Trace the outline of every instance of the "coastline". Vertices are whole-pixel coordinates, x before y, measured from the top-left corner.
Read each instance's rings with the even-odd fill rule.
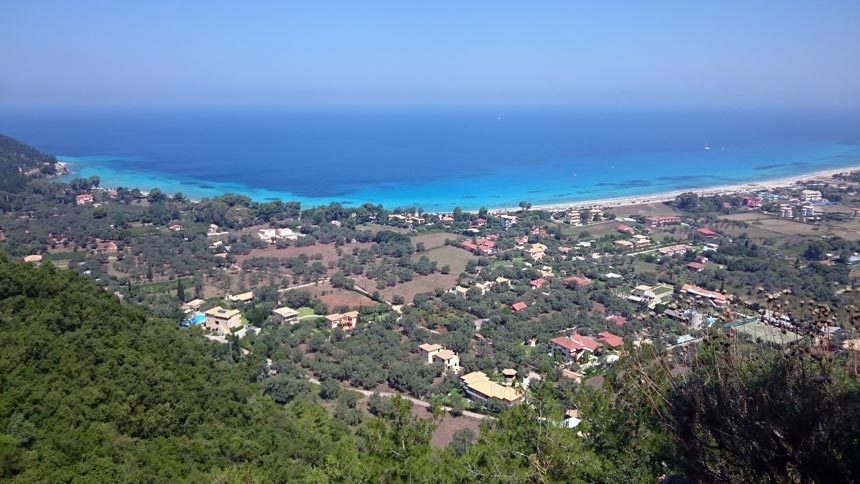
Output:
[[[828,179],[837,174],[854,171],[860,171],[860,166],[854,166],[823,170],[782,178],[718,186],[684,189],[657,193],[649,195],[617,197],[552,204],[542,204],[531,206],[530,210],[552,211],[574,209],[585,209],[594,207],[609,208],[655,203],[661,203],[674,200],[678,195],[691,192],[702,196],[725,195],[732,195],[792,186],[800,182]],[[508,213],[520,211],[518,206],[489,209],[496,213]]]

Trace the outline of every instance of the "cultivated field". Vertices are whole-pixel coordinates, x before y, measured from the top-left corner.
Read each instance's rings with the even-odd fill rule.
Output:
[[[278,249],[274,244],[262,249],[253,249],[249,254],[236,256],[237,263],[241,265],[243,261],[256,257],[279,258],[295,258],[302,254],[312,257],[316,255],[322,255],[321,262],[327,266],[329,261],[335,262],[339,259],[338,248],[333,244],[315,244],[315,245],[304,247],[291,246],[286,248]],[[368,249],[374,244],[370,242],[364,243],[353,242],[340,247],[342,254],[351,254],[354,247],[362,249]]]
[[[826,222],[819,225],[810,224],[775,217],[758,213],[744,213],[725,216],[720,218],[726,220],[747,222],[748,226],[742,227],[729,223],[717,223],[714,228],[733,236],[745,233],[752,239],[783,239],[798,236],[837,236],[850,240],[860,240],[860,222],[856,219],[851,219],[844,222]]]
[[[355,292],[343,289],[333,288],[330,283],[325,282],[317,285],[310,286],[304,289],[316,296],[332,310],[338,306],[345,305],[351,308],[358,308],[358,307],[375,305],[377,303],[370,298]]]
[[[425,250],[430,250],[435,248],[444,247],[446,238],[447,239],[455,240],[458,236],[457,235],[445,232],[436,232],[432,233],[428,233],[412,236],[411,239],[413,246],[417,246],[418,243],[423,243],[425,247]]]

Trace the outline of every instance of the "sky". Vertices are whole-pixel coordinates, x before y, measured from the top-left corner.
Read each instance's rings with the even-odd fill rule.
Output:
[[[364,103],[534,103],[598,105],[731,106],[860,106],[860,0],[815,2],[806,0],[697,2],[685,1],[400,1],[186,1],[0,0],[0,106],[209,105],[302,103],[339,104]]]

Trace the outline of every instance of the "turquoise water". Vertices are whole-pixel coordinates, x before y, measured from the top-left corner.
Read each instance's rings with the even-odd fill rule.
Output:
[[[75,176],[100,176],[104,186],[122,186],[182,193],[196,199],[232,192],[245,194],[256,200],[299,200],[306,206],[338,202],[353,205],[370,202],[392,207],[419,206],[429,211],[447,211],[459,206],[465,209],[512,207],[524,199],[535,205],[619,197],[781,178],[820,170],[860,165],[860,114],[845,112],[783,112],[644,110],[612,111],[536,108],[447,108],[391,109],[165,110],[109,111],[53,111],[0,113],[0,130],[70,162]]]
[[[69,162],[74,172],[65,178],[99,176],[105,186],[122,186],[146,189],[157,187],[169,193],[179,192],[194,199],[217,196],[228,192],[245,194],[258,201],[277,199],[301,201],[304,206],[325,204],[335,201],[349,205],[359,205],[366,202],[381,203],[387,207],[419,206],[428,211],[447,211],[459,206],[465,209],[515,207],[522,199],[534,204],[550,204],[658,193],[670,191],[775,179],[819,170],[860,165],[860,147],[852,145],[799,144],[782,147],[763,147],[736,152],[710,151],[620,157],[593,163],[586,160],[555,165],[513,170],[502,169],[477,176],[452,177],[423,182],[374,184],[362,187],[347,195],[335,197],[307,197],[285,190],[273,190],[252,187],[238,183],[188,180],[165,173],[147,172],[125,167],[123,160],[107,156],[58,156],[61,160]],[[670,174],[664,166],[673,167]]]

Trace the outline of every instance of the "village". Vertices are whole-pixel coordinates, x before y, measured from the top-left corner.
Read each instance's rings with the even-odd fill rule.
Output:
[[[770,190],[710,197],[679,196],[674,203],[568,209],[429,213],[366,207],[358,211],[330,207],[288,216],[283,222],[250,225],[188,217],[187,201],[100,188],[73,195],[80,210],[107,210],[124,202],[150,213],[167,213],[168,217],[145,216],[130,228],[140,234],[130,239],[102,237],[88,243],[90,256],[65,257],[75,235],[49,231],[46,251],[24,255],[25,262],[59,264],[111,282],[118,297],[134,298],[219,344],[239,345],[244,352],[264,349],[273,375],[288,361],[300,368],[309,381],[335,380],[346,387],[383,396],[401,392],[429,406],[431,401],[456,411],[455,419],[478,419],[526,400],[530,385],[542,381],[599,386],[604,372],[635,349],[650,346],[679,355],[714,330],[769,346],[787,347],[805,338],[837,338],[853,349],[856,345],[834,325],[809,333],[802,311],[787,302],[795,289],[784,281],[760,280],[737,268],[739,256],[758,259],[761,250],[781,240],[780,257],[796,266],[812,263],[852,271],[847,283],[833,290],[834,297],[849,298],[853,293],[853,267],[860,262],[855,182],[838,179]],[[196,253],[184,275],[170,259],[154,271],[151,264],[165,249]],[[574,401],[563,424],[573,426],[580,418]],[[115,284],[129,276],[138,283]],[[834,240],[844,240],[837,251]]]

